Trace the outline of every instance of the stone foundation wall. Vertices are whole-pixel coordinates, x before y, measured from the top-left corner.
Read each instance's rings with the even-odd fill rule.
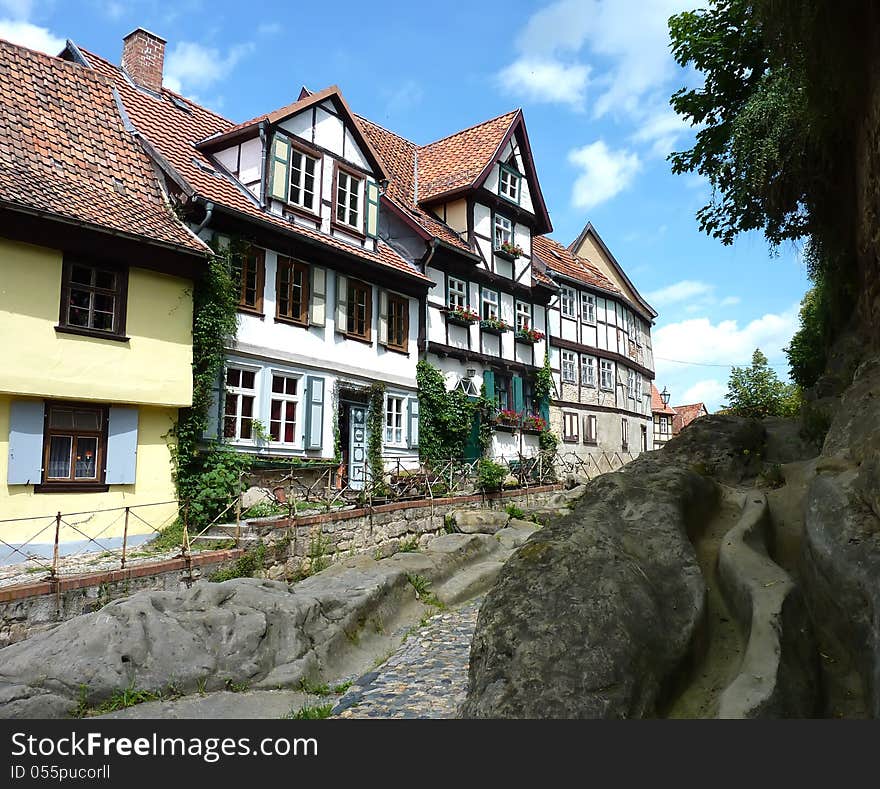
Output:
[[[258,524],[267,550],[265,556],[266,576],[275,579],[294,579],[310,569],[314,557],[325,564],[355,553],[369,553],[381,558],[397,552],[404,541],[416,541],[421,548],[433,536],[444,532],[447,515],[464,508],[504,508],[511,504],[524,508],[541,508],[562,486],[550,485],[528,490],[519,489],[485,496],[478,495],[380,505],[369,510],[359,509],[298,518],[292,525],[285,520],[267,521]],[[44,582],[0,589],[0,648],[22,640],[61,621],[96,610],[110,602],[142,590],[180,590],[205,579],[219,569],[238,559],[245,551],[237,549],[199,553],[192,556],[189,566],[183,558],[138,565],[124,570],[106,571],[65,578],[55,584]]]

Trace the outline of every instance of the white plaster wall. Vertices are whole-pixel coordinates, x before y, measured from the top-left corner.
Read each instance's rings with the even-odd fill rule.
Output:
[[[261,139],[258,137],[241,144],[239,179],[242,183],[248,184],[260,180],[261,175],[263,158],[262,153],[263,148]]]

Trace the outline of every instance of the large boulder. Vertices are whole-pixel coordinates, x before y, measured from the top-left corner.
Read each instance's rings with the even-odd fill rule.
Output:
[[[483,509],[467,509],[456,511],[452,513],[457,530],[466,534],[482,533],[487,534],[493,534],[506,526],[509,519],[507,512],[503,510]]]
[[[569,515],[554,520],[535,534],[508,560],[480,610],[471,653],[468,697],[462,709],[463,717],[616,718],[657,715],[689,659],[704,620],[706,588],[689,536],[697,533],[712,516],[718,501],[718,488],[708,473],[716,473],[729,480],[753,476],[764,433],[759,423],[730,417],[707,417],[667,445],[668,449],[639,458],[620,472],[603,475],[586,485],[586,492]]]

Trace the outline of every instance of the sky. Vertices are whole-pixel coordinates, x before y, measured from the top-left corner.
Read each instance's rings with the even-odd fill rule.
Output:
[[[699,74],[679,68],[669,52],[668,16],[703,4],[698,0],[563,0],[544,2],[486,0],[438,4],[336,0],[334,4],[213,0],[0,0],[0,37],[57,55],[67,38],[118,63],[123,36],[140,25],[167,39],[164,84],[238,122],[292,102],[303,85],[315,90],[337,83],[353,110],[422,145],[517,107],[522,107],[542,189],[554,228],[552,236],[567,246],[590,220],[642,294],[660,314],[652,331],[658,388],[670,390],[672,405],[704,401],[712,411],[724,404],[730,365],[747,365],[755,348],[760,346],[783,379],[788,375],[783,349],[796,329],[799,303],[809,285],[800,250],[792,245],[771,253],[761,234],[746,234],[728,247],[700,232],[694,214],[711,197],[710,185],[698,175],[672,175],[667,155],[691,147],[694,131],[671,111],[668,101],[675,89],[699,85]]]

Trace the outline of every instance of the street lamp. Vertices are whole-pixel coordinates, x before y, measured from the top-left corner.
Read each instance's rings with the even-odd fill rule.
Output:
[[[664,405],[664,406],[668,406],[671,395],[667,390],[665,385],[663,390],[660,394],[661,399]]]

